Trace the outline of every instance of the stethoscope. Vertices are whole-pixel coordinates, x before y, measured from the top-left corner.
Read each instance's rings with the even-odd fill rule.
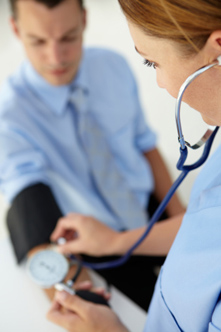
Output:
[[[115,268],[120,266],[127,262],[133,252],[142,242],[148,235],[154,225],[158,220],[175,192],[190,171],[194,170],[202,165],[207,159],[214,139],[219,127],[210,127],[203,136],[196,144],[192,145],[184,140],[181,123],[180,116],[181,103],[183,95],[186,89],[194,79],[207,70],[217,65],[221,66],[221,55],[212,63],[199,69],[186,79],[180,89],[177,97],[175,110],[176,112],[176,121],[178,134],[178,138],[180,145],[180,156],[176,166],[181,173],[170,189],[152,217],[145,231],[142,235],[126,253],[118,259],[111,261],[99,263],[90,263],[83,260],[72,255],[68,255],[69,263],[64,256],[52,250],[47,250],[37,253],[31,260],[29,264],[29,273],[33,280],[40,286],[44,288],[49,288],[53,286],[58,290],[65,290],[72,294],[77,294],[86,299],[99,303],[108,305],[103,298],[93,293],[81,291],[77,292],[73,290],[73,286],[83,266],[92,269],[97,270]],[[204,144],[205,144],[203,152],[200,158],[194,163],[190,165],[184,165],[188,155],[188,148],[197,149]],[[73,278],[66,282],[62,282],[67,274],[69,268],[69,264],[77,264],[77,271]],[[61,238],[60,241],[64,241],[66,240]]]
[[[214,127],[210,126],[206,132],[200,140],[196,144],[192,145],[186,141],[185,141],[182,129],[181,122],[180,111],[181,113],[181,104],[183,95],[188,86],[201,74],[213,67],[218,65],[221,66],[221,56],[219,56],[214,62],[199,69],[189,76],[182,85],[179,91],[175,107],[176,123],[178,135],[178,140],[180,144],[180,156],[176,166],[181,173],[177,179],[173,184],[165,197],[157,209],[149,222],[147,227],[145,231],[142,235],[126,253],[118,259],[112,261],[99,263],[90,263],[85,261],[79,262],[84,266],[96,270],[115,268],[122,265],[127,262],[133,252],[143,241],[148,235],[155,223],[157,222],[174,194],[189,172],[196,169],[202,165],[207,159],[209,155],[213,141],[218,131],[219,127]],[[184,165],[188,155],[188,147],[195,150],[202,146],[205,142],[204,150],[200,158],[194,163],[190,165]]]

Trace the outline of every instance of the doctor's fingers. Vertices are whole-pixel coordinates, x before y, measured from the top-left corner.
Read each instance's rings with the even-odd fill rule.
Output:
[[[47,319],[53,323],[66,329],[67,331],[72,332],[79,331],[79,329],[77,328],[79,320],[81,321],[81,317],[80,317],[75,313],[65,309],[61,305],[60,303],[55,300],[52,304],[50,309],[47,314]]]
[[[87,240],[83,239],[80,235],[80,237],[75,239],[76,240],[69,241],[64,244],[60,245],[57,247],[57,251],[62,254],[68,255],[69,254],[88,254],[92,255],[92,254],[96,255],[97,251],[98,250],[94,250],[94,246],[90,244]]]
[[[53,241],[57,241],[59,237],[62,237],[66,235],[67,231],[71,231],[75,232],[78,225],[80,226],[80,224],[85,218],[84,216],[76,214],[72,214],[65,217],[63,217],[59,219],[55,229],[52,233],[51,236],[51,240]]]
[[[56,301],[62,305],[63,311],[63,317],[62,314],[62,309],[60,314],[55,311],[50,311],[48,318],[53,321],[62,326],[67,328],[71,332],[104,332],[102,331],[109,332],[123,332],[127,331],[121,323],[119,319],[113,311],[109,308],[107,306],[96,304],[83,300],[77,296],[73,296],[64,292],[57,292],[55,297]],[[66,317],[68,322],[63,322]],[[63,325],[61,325],[61,320],[62,322]]]
[[[75,284],[75,290],[88,290],[104,297],[107,301],[110,300],[111,296],[111,293],[107,291],[104,287],[93,287],[92,282],[90,281],[84,281],[78,284]]]
[[[103,308],[110,310],[109,308],[103,305],[94,304],[94,303],[85,300],[76,295],[71,295],[68,293],[64,291],[57,291],[55,295],[55,299],[60,305],[66,309],[67,309],[72,312],[74,312],[84,319],[86,319],[92,315],[92,314],[96,314],[97,309],[98,311]]]

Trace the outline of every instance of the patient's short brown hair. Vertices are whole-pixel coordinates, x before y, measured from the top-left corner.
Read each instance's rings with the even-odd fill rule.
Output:
[[[45,6],[49,8],[54,8],[54,7],[67,0],[31,0],[29,1],[33,1],[44,4]],[[12,13],[15,18],[17,13],[16,7],[16,3],[17,4],[19,0],[9,0],[11,8]],[[83,0],[76,0],[78,1],[81,8],[83,9]],[[27,1],[29,0],[25,0]]]

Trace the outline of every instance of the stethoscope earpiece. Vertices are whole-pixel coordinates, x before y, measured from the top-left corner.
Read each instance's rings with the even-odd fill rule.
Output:
[[[221,66],[221,55],[217,57],[218,65]]]

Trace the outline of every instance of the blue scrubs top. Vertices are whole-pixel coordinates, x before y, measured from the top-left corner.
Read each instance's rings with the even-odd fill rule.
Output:
[[[180,229],[172,247],[165,262],[158,279],[146,322],[145,332],[176,332],[180,331],[191,332],[213,332],[221,331],[221,148],[220,146],[203,168],[196,181],[191,194],[190,203]]]

